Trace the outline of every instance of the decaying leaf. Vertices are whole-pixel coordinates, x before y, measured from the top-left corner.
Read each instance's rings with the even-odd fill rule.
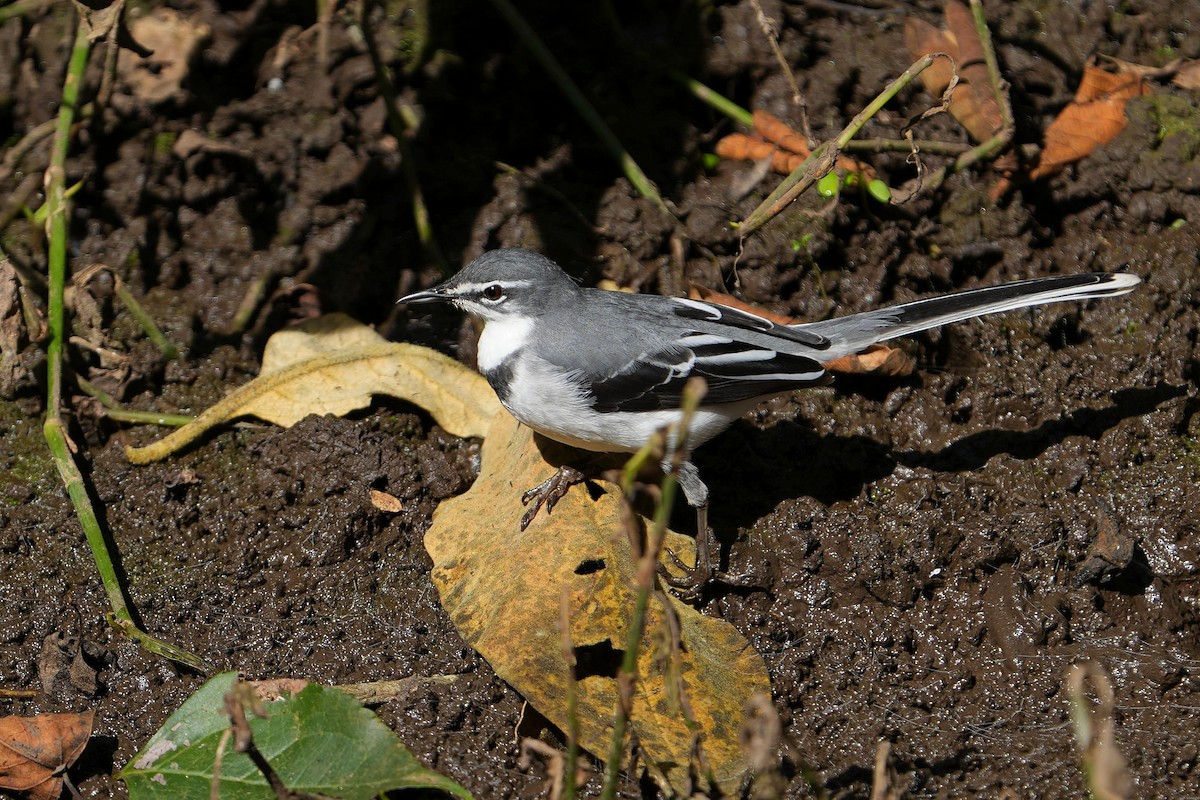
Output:
[[[376,489],[371,489],[369,493],[370,502],[376,509],[390,513],[397,513],[403,510],[403,504],[401,500],[393,495]]]
[[[861,353],[848,355],[823,364],[831,372],[846,374],[878,374],[894,377],[902,377],[912,374],[914,367],[911,358],[904,351],[881,344],[873,344]],[[738,309],[767,319],[778,324],[789,325],[798,322],[794,317],[775,313],[767,309],[747,303],[733,296],[693,284],[689,293],[690,297]]]
[[[84,713],[44,714],[32,717],[11,716],[0,718],[0,788],[10,791],[24,792],[30,800],[58,800],[62,792],[63,774],[79,757],[86,745],[92,731],[94,711]]]
[[[388,342],[371,329],[342,314],[330,314],[281,331],[272,336],[265,348],[261,376],[235,390],[192,422],[151,445],[140,448],[127,447],[125,453],[131,462],[141,464],[164,458],[214,427],[239,417],[252,416],[283,426],[290,426],[309,414],[344,414],[369,405],[372,395],[385,394],[405,399],[427,410],[446,431],[461,437],[483,436],[502,407],[483,377],[450,358],[431,349],[409,344]]]
[[[464,639],[487,659],[496,672],[551,721],[565,729],[568,673],[559,631],[559,602],[564,585],[569,593],[571,636],[578,663],[577,695],[581,746],[602,758],[607,752],[617,700],[616,671],[634,603],[635,564],[622,527],[619,498],[611,485],[597,500],[578,488],[568,493],[549,515],[543,511],[522,534],[520,492],[548,478],[570,451],[540,439],[505,414],[492,428],[483,446],[481,476],[467,493],[440,504],[424,543],[434,562],[433,577],[443,603]],[[755,692],[770,692],[762,657],[726,622],[704,616],[665,594],[663,599],[652,602],[642,646],[631,722],[642,760],[671,795],[687,791],[692,735],[674,698],[683,693],[698,724],[704,761],[726,794],[735,791],[746,768],[738,737],[746,703]],[[664,664],[659,642],[673,617],[683,646],[677,662]],[[666,545],[681,554],[694,549],[691,538],[672,533]]]
[[[1148,93],[1149,88],[1142,76],[1135,71],[1109,73],[1091,61],[1085,67],[1083,76],[1072,102],[1064,108],[1046,130],[1045,139],[1038,166],[1031,172],[1030,178],[1034,180],[1057,173],[1066,165],[1083,158],[1118,135],[1126,126],[1125,106],[1129,99]]]
[[[188,74],[191,62],[199,48],[209,37],[209,28],[171,8],[157,7],[145,15],[131,21],[129,28],[133,38],[148,48],[143,55],[123,50],[118,57],[118,74],[131,85],[135,95],[147,104],[153,105],[175,98]]]
[[[787,174],[799,167],[812,153],[804,137],[782,120],[765,111],[755,110],[753,114],[754,135],[738,133],[729,134],[718,141],[715,148],[716,155],[726,159],[759,161],[767,158],[771,158],[771,168],[778,173]],[[867,180],[875,178],[876,172],[870,165],[845,155],[839,155],[835,162],[838,169],[846,173],[857,173]]]
[[[949,112],[967,131],[975,142],[986,141],[1000,129],[1002,122],[1001,108],[991,89],[987,67],[983,57],[983,48],[970,10],[956,0],[949,0],[944,9],[946,29],[939,29],[910,14],[905,23],[905,43],[913,59],[933,53],[943,52],[951,56],[957,66],[960,80],[950,100]],[[953,75],[953,68],[943,60],[938,60],[920,74],[921,81],[931,94],[940,97],[949,85]]]
[[[1172,83],[1180,88],[1189,89],[1200,89],[1200,59],[1196,59],[1183,62],[1179,65],[1172,79]]]

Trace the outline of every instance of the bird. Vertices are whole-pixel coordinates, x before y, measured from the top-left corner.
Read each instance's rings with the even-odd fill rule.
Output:
[[[1129,273],[1089,273],[1035,278],[953,293],[816,322],[783,325],[750,312],[695,299],[604,290],[580,286],[552,259],[525,248],[508,248],[486,251],[456,274],[433,287],[404,296],[397,303],[446,303],[482,321],[476,364],[504,407],[520,422],[547,438],[573,447],[601,453],[636,453],[659,430],[679,424],[685,387],[691,377],[702,377],[708,385],[684,437],[686,452],[666,455],[662,467],[674,470],[687,503],[697,510],[697,573],[713,573],[708,554],[708,491],[690,455],[764,399],[797,389],[830,382],[825,364],[888,340],[972,318],[1045,304],[1117,296],[1130,292],[1142,281]],[[522,495],[522,504],[537,500],[521,522],[524,531],[544,502],[548,511],[583,474],[566,464],[554,477]]]

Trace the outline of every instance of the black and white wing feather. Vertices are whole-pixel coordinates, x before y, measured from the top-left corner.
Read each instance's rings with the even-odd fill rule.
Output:
[[[674,315],[697,322],[696,329],[685,329],[667,345],[644,352],[611,374],[590,379],[593,408],[600,413],[662,410],[679,408],[685,383],[693,376],[704,377],[709,387],[703,403],[709,405],[741,402],[827,382],[828,377],[821,363],[814,356],[830,345],[825,336],[775,324],[763,318],[737,310],[689,300],[675,300]],[[809,355],[789,352],[784,349],[809,351]],[[778,346],[771,346],[772,339],[778,339]]]

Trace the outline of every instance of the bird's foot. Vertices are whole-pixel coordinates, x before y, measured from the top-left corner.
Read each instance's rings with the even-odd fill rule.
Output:
[[[522,494],[521,499],[522,505],[533,504],[522,517],[520,530],[524,531],[531,523],[537,515],[544,504],[548,514],[566,494],[571,486],[583,482],[586,477],[583,472],[563,464],[553,476],[537,486],[530,489]]]
[[[719,554],[714,558],[713,550],[719,547],[706,523],[706,514],[701,514],[696,541],[696,561],[690,568],[672,549],[665,550],[681,575],[670,574],[661,563],[659,569],[660,575],[666,584],[676,591],[679,597],[687,602],[699,602],[706,587],[716,585],[731,587],[751,587],[758,586],[758,579],[750,573],[736,574],[719,570]]]

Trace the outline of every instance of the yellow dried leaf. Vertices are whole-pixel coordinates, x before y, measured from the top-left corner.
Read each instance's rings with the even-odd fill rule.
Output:
[[[124,449],[128,459],[138,465],[169,456],[213,427],[242,416],[252,416],[283,426],[290,426],[311,413],[342,415],[369,405],[372,395],[385,394],[407,400],[427,410],[442,427],[455,436],[483,436],[502,409],[484,378],[445,355],[421,346],[388,342],[371,329],[343,314],[330,314],[276,333],[266,345],[261,376],[235,390],[192,422],[147,447]]]
[[[601,758],[607,755],[617,700],[616,671],[634,605],[635,564],[620,517],[620,504],[615,487],[601,483],[606,492],[595,501],[582,489],[571,490],[550,515],[543,511],[522,534],[520,492],[545,480],[571,451],[533,436],[530,430],[505,416],[497,420],[483,446],[481,476],[467,493],[440,504],[424,543],[434,562],[433,577],[444,606],[464,639],[487,659],[494,669],[548,719],[565,730],[568,669],[561,647],[559,604],[563,586],[568,586],[572,641],[580,663],[577,687],[580,745]],[[676,699],[683,694],[698,724],[704,761],[725,793],[735,792],[746,769],[738,737],[746,702],[757,692],[769,693],[769,682],[761,656],[727,622],[707,617],[667,595],[665,602],[651,602],[639,663],[631,724],[640,748],[640,757],[669,795],[686,791],[692,738]],[[660,645],[673,617],[677,620],[682,653],[664,662]],[[685,557],[695,542],[672,532],[666,545]]]

